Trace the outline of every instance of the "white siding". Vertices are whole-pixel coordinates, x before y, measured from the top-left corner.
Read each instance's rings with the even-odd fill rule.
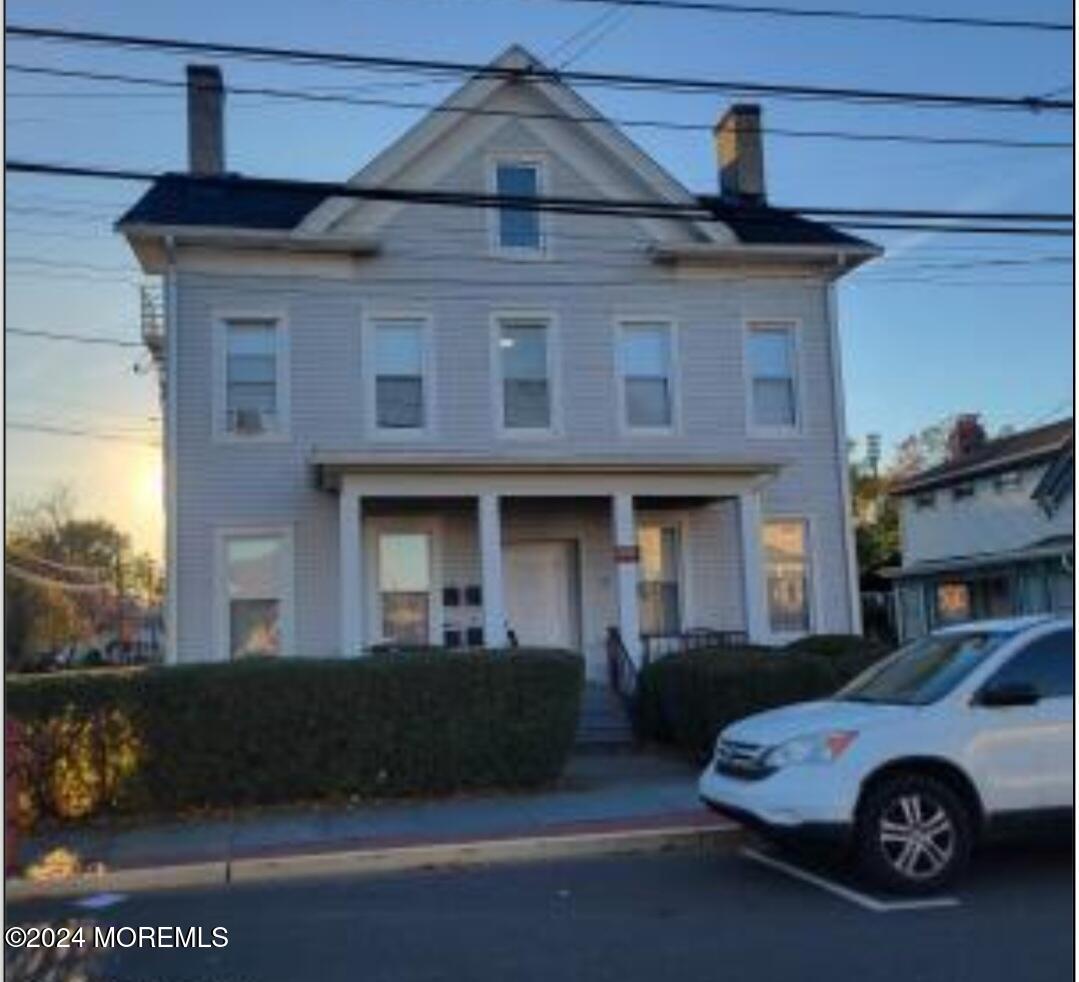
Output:
[[[1045,469],[1045,464],[1023,470],[1021,486],[997,490],[992,476],[976,479],[974,496],[956,499],[949,487],[935,490],[932,507],[918,508],[915,495],[904,496],[900,501],[900,512],[903,564],[908,566],[918,562],[1022,549],[1048,537],[1073,534],[1073,516],[1070,502],[1064,502],[1049,519],[1030,496]]]
[[[337,514],[335,498],[314,488],[308,457],[314,449],[370,451],[361,388],[361,322],[365,312],[406,309],[431,314],[434,370],[433,433],[428,442],[402,441],[400,447],[506,455],[548,454],[558,456],[617,454],[642,461],[684,453],[721,459],[778,458],[790,461],[764,495],[764,513],[806,516],[812,522],[819,630],[849,631],[849,586],[832,386],[825,283],[767,271],[750,276],[682,274],[654,265],[645,255],[646,229],[626,219],[553,215],[549,225],[552,261],[502,262],[488,256],[487,215],[475,210],[407,206],[384,232],[385,248],[378,257],[356,261],[348,278],[301,272],[208,272],[182,268],[178,276],[178,405],[177,477],[179,661],[209,658],[213,538],[215,527],[290,523],[295,535],[296,651],[305,655],[335,654],[338,645]],[[246,446],[211,441],[212,322],[216,310],[285,311],[291,344],[291,437],[289,442]],[[489,323],[492,312],[509,307],[552,311],[559,318],[563,433],[554,439],[509,442],[498,438],[493,409]],[[668,317],[677,323],[681,426],[672,436],[623,436],[616,413],[615,321],[626,314]],[[795,318],[799,323],[801,430],[795,437],[748,438],[743,335],[747,319]],[[737,627],[741,617],[735,508],[724,503],[693,515],[693,558],[703,599],[698,623]],[[547,150],[550,194],[590,196],[600,191],[540,142],[535,129],[512,121],[495,128],[438,186],[481,189],[487,152],[495,150]],[[584,554],[599,597],[611,570],[606,517],[592,516]],[[603,601],[585,615],[604,628],[612,613]],[[463,548],[446,552],[449,563],[475,563]],[[392,450],[396,444],[380,438],[377,449]]]

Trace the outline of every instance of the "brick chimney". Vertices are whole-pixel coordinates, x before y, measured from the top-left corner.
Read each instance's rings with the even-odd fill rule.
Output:
[[[761,136],[761,110],[759,105],[742,103],[732,105],[724,114],[713,130],[719,175],[721,198],[732,203],[751,204],[763,204],[765,200],[765,185],[763,147]]]
[[[958,415],[948,436],[947,446],[949,459],[953,461],[959,460],[977,450],[986,442],[987,436],[981,423],[979,414],[967,413]]]
[[[224,103],[225,95],[221,71],[216,65],[201,65],[189,64],[187,68],[188,142],[190,173],[196,175],[219,175],[225,172],[224,121]]]

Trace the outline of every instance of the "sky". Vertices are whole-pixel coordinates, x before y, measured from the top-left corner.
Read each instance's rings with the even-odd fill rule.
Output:
[[[586,70],[839,86],[1071,98],[1071,35],[721,16],[543,0],[311,0],[307,3],[114,0],[107,4],[8,0],[7,22],[21,24],[485,63],[514,41],[553,63]],[[160,555],[162,534],[157,381],[139,349],[58,342],[12,334],[10,329],[92,334],[133,341],[139,338],[138,271],[129,250],[110,224],[141,192],[136,184],[10,176],[7,180],[6,278],[7,501],[30,502],[61,483],[71,488],[81,511],[111,519],[131,533],[136,546]],[[839,300],[849,432],[854,439],[880,432],[887,453],[904,436],[955,412],[982,412],[990,428],[1028,426],[1071,414],[1073,385],[1072,240],[875,232],[889,256],[841,282]],[[767,135],[768,196],[775,205],[1072,211],[1072,154],[1066,151],[846,142]],[[183,56],[12,40],[7,46],[7,157],[153,170],[185,168],[186,134],[182,93],[19,73],[12,66],[44,66],[182,79]],[[229,169],[253,175],[342,181],[421,116],[419,110],[229,96],[226,139]],[[764,99],[764,127],[1071,141],[1071,116]],[[454,84],[406,74],[219,59],[227,84],[311,89],[422,102],[438,101]],[[727,96],[590,89],[583,94],[607,115],[711,123],[724,111]],[[694,192],[715,191],[716,169],[708,132],[632,129],[630,136]],[[1071,21],[1067,0],[944,0],[911,5],[901,0],[848,0],[847,7]],[[11,424],[83,430],[79,436],[26,431]]]

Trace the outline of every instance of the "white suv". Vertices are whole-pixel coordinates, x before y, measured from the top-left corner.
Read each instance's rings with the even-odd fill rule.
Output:
[[[980,622],[947,628],[907,645],[865,672],[830,699],[775,709],[737,722],[720,733],[712,760],[698,781],[701,798],[718,811],[771,834],[823,835],[852,847],[862,868],[885,886],[907,892],[931,891],[952,880],[963,868],[979,835],[1015,820],[1066,816],[1073,809],[1073,737],[1074,633],[1072,620],[1044,616]]]

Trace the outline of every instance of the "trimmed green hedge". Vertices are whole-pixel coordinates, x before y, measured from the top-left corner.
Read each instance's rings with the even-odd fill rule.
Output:
[[[33,814],[75,819],[101,812],[173,811],[187,808],[275,803],[343,796],[388,796],[450,792],[465,788],[533,786],[558,777],[575,738],[583,676],[583,659],[566,651],[399,652],[360,659],[261,659],[230,663],[110,670],[13,677],[7,679],[7,709],[26,729],[28,806]]]
[[[672,744],[695,759],[704,761],[710,755],[717,733],[731,722],[766,709],[828,696],[887,652],[879,646],[860,637],[823,635],[803,639],[783,649],[749,647],[708,649],[664,657],[646,667],[640,675],[636,717],[641,738]]]

